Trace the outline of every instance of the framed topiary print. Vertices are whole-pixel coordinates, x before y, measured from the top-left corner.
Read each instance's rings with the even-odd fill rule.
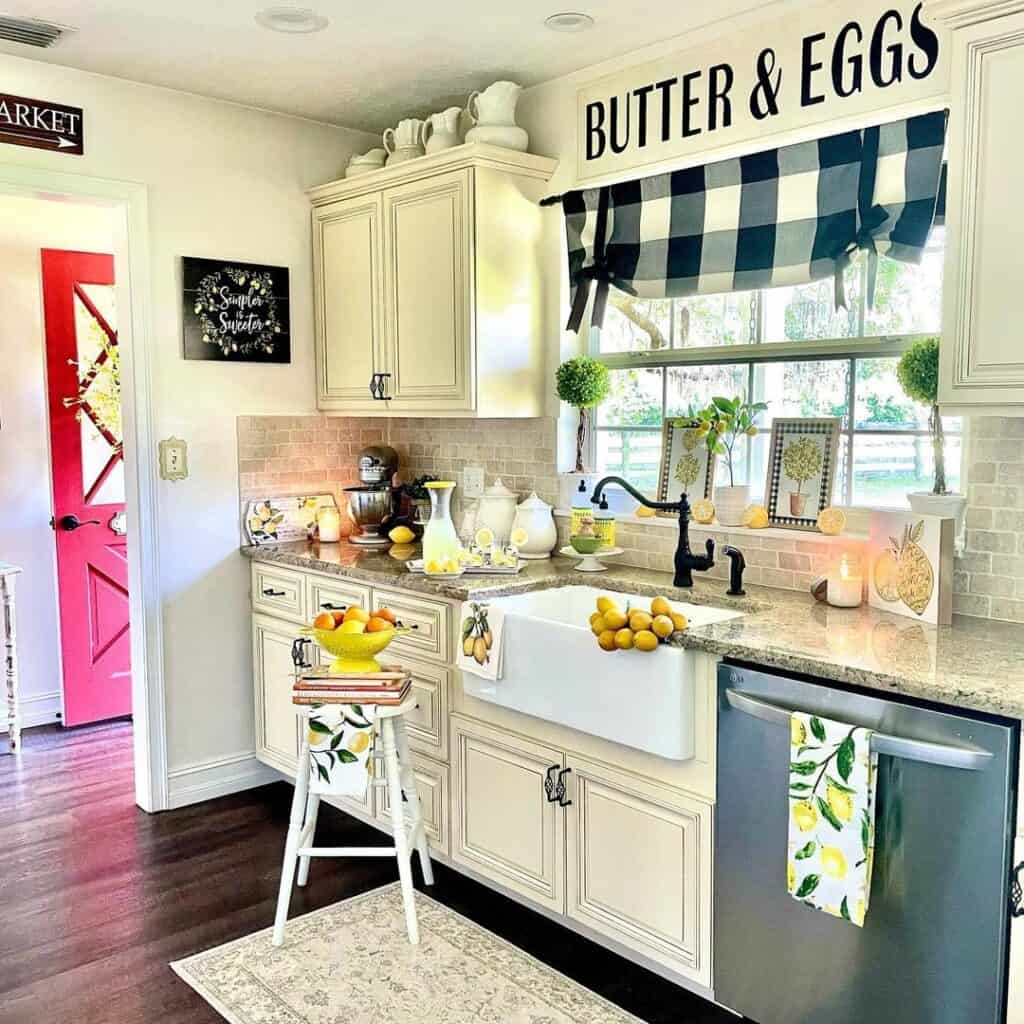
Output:
[[[771,526],[816,531],[818,513],[831,503],[836,467],[841,420],[837,417],[817,418],[777,418],[773,420],[765,490],[765,500]]]

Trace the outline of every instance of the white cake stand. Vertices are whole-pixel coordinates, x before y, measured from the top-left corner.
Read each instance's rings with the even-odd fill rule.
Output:
[[[623,553],[623,549],[616,547],[604,548],[592,554],[582,554],[569,545],[560,549],[560,554],[580,559],[580,563],[575,567],[575,571],[588,572],[598,572],[603,571],[607,568],[598,558],[613,557]]]

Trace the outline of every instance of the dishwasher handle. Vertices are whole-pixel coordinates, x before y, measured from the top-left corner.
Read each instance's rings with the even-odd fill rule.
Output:
[[[877,753],[938,766],[977,771],[988,769],[994,757],[990,752],[977,748],[963,747],[905,738],[874,732],[871,738],[871,749]],[[729,705],[736,710],[768,723],[784,726],[789,725],[792,711],[753,697],[746,693],[731,688],[724,691]]]

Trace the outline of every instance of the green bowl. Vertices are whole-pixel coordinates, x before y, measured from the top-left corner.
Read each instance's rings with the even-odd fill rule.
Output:
[[[601,538],[577,535],[570,537],[570,544],[578,553],[587,555],[596,553],[599,549],[601,545]]]

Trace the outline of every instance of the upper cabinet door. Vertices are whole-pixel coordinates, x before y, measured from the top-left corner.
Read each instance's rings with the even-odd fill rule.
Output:
[[[962,3],[937,4],[934,14],[952,26],[952,98],[950,122],[944,314],[939,391],[940,404],[982,411],[1010,410],[1013,405],[1024,411],[1024,347],[1021,343],[1019,323],[1024,313],[1024,291],[1021,287],[1020,239],[1024,230],[1024,207],[1020,200],[1020,165],[1024,158],[1024,142],[1017,128],[1024,97],[1024,13],[992,18],[987,6]]]
[[[473,215],[471,170],[458,170],[388,189],[383,193],[385,228],[386,362],[392,409],[405,411],[474,410],[475,402],[474,388],[472,302]]]
[[[322,409],[364,409],[379,412],[382,403],[373,399],[370,392],[370,377],[383,369],[382,220],[380,194],[369,194],[335,202],[314,210],[314,271],[318,405]]]

